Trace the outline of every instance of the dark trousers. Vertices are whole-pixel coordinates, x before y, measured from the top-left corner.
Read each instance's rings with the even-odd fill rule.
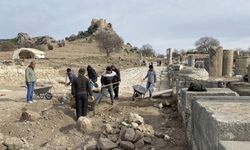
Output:
[[[119,84],[115,84],[113,85],[114,95],[115,93],[114,97],[117,98],[119,97]]]
[[[79,117],[83,116],[87,116],[88,102],[88,95],[86,94],[77,94],[76,97],[76,113],[77,121]]]

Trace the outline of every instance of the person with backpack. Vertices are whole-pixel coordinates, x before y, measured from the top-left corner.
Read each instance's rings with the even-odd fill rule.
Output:
[[[156,83],[156,73],[154,69],[153,70],[153,65],[149,65],[149,69],[147,73],[147,74],[143,80],[145,80],[147,77],[148,81],[147,79],[147,83],[146,87],[149,92],[150,101],[151,99],[152,101],[152,96],[154,84]]]

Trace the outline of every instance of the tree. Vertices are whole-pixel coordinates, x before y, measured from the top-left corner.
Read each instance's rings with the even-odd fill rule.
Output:
[[[155,56],[155,52],[153,48],[150,44],[146,44],[145,45],[144,44],[140,50],[139,49],[140,54],[141,52],[143,56],[152,57],[150,56]]]
[[[196,48],[198,51],[207,52],[210,50],[208,49],[214,46],[219,46],[220,44],[220,42],[216,39],[212,37],[203,37],[201,38],[197,41],[195,43]]]
[[[173,58],[175,58],[179,56],[180,55],[178,50],[176,49],[174,49],[172,55]]]
[[[108,56],[109,58],[111,53],[119,50],[122,46],[124,42],[123,42],[122,38],[118,35],[116,33],[105,30],[101,30],[97,32],[95,36],[95,40],[98,42],[98,46],[99,46],[101,52],[105,52],[107,54],[107,58]]]

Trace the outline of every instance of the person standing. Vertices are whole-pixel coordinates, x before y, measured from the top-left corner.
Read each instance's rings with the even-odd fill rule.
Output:
[[[120,71],[118,68],[115,67],[117,66],[111,65],[112,71],[114,71],[116,74],[116,76],[114,76],[113,83],[116,83],[114,84],[113,85],[114,95],[115,93],[114,98],[116,100],[120,99],[119,98],[119,82],[121,82]]]
[[[27,87],[27,93],[26,98],[28,103],[32,103],[33,101],[33,97],[34,87],[37,79],[36,74],[34,68],[35,70],[35,66],[36,64],[33,60],[26,69],[25,72],[25,80]]]
[[[77,121],[79,117],[83,116],[87,116],[88,102],[88,96],[92,97],[91,98],[91,100],[94,100],[93,94],[90,85],[90,81],[84,76],[85,72],[85,70],[84,68],[80,68],[78,72],[78,76],[74,81],[73,79],[72,86],[72,94],[76,99],[76,115]]]
[[[75,80],[77,77],[73,72],[71,69],[72,68],[67,68],[66,73],[69,79],[69,82],[65,84],[68,85],[66,86],[72,85],[74,79]]]
[[[154,69],[153,70],[153,65],[149,65],[149,69],[147,73],[147,74],[143,80],[145,80],[147,77],[148,81],[147,79],[147,83],[146,87],[149,92],[150,101],[151,99],[152,101],[152,96],[154,84],[156,83],[156,73]]]
[[[91,82],[91,85],[92,89],[94,85],[97,89],[98,86],[96,82],[97,82],[97,74],[95,70],[92,66],[89,65],[88,64],[87,69],[88,76]]]
[[[101,92],[103,93],[105,89],[108,89],[109,94],[111,99],[111,103],[113,106],[114,102],[113,89],[113,83],[112,85],[115,75],[116,77],[116,73],[113,71],[112,70],[110,66],[108,66],[107,68],[106,66],[106,71],[102,76],[101,78],[102,90]]]

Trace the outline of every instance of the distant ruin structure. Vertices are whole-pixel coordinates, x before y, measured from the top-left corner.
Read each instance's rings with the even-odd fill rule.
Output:
[[[169,48],[166,50],[167,56],[167,61],[168,65],[172,64],[172,50],[173,49]]]
[[[188,58],[188,66],[194,67],[195,65],[195,56],[193,55],[189,55]]]
[[[223,48],[221,47],[211,47],[209,51],[209,76],[212,77],[221,77],[222,75],[222,71],[223,55]]]
[[[222,75],[225,77],[232,77],[233,73],[233,60],[234,54],[233,50],[224,50],[223,53],[223,64]]]

